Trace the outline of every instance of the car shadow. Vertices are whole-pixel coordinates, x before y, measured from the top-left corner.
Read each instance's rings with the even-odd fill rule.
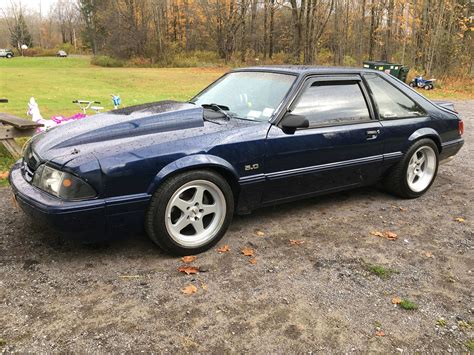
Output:
[[[173,257],[166,254],[149,239],[144,232],[131,235],[118,235],[113,239],[105,241],[85,243],[76,237],[71,238],[67,235],[61,235],[55,230],[41,226],[24,216],[23,221],[28,232],[23,237],[29,239],[28,243],[34,242],[38,245],[69,258],[80,257],[86,255],[91,257],[105,255],[124,254],[128,256],[144,257],[148,255],[168,259]],[[235,215],[229,230],[229,234],[241,230],[253,225],[260,228],[267,222],[284,218],[298,217],[308,211],[319,211],[324,215],[338,210],[338,206],[348,203],[356,205],[363,203],[369,206],[372,201],[386,201],[392,204],[398,199],[386,193],[377,187],[365,187],[296,201],[258,209],[247,215]]]

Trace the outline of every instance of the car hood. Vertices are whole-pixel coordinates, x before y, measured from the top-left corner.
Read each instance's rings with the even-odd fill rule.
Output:
[[[45,161],[50,161],[62,166],[72,160],[79,162],[78,158],[93,155],[98,159],[115,154],[120,151],[137,152],[144,147],[188,138],[201,135],[207,135],[211,133],[250,125],[255,123],[239,120],[226,121],[221,119],[220,124],[204,123],[203,108],[190,103],[185,103],[173,101],[163,101],[134,106],[98,114],[76,121],[55,127],[34,137],[27,151],[28,156],[35,156],[33,160],[27,159],[28,163],[33,162],[32,168]]]
[[[103,142],[128,137],[133,137],[163,132],[203,126],[203,109],[192,104],[172,101],[164,101],[154,103],[134,106],[99,114],[59,126],[38,136],[33,143],[33,150],[43,152],[53,149],[58,149],[99,142]]]

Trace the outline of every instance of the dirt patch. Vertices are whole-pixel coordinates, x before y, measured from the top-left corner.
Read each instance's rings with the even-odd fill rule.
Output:
[[[466,351],[473,346],[473,252],[474,100],[455,104],[466,122],[465,146],[456,159],[440,168],[438,177],[428,194],[416,200],[401,200],[374,188],[366,188],[256,211],[252,215],[235,218],[228,233],[219,246],[229,244],[231,252],[219,254],[215,249],[200,255],[192,265],[205,266],[206,272],[188,276],[177,271],[182,261],[164,254],[142,235],[93,247],[58,238],[53,231],[42,230],[11,205],[9,188],[0,188],[0,346],[0,350],[23,352],[56,351],[102,351],[237,352],[384,351]],[[414,302],[418,308],[406,311],[391,301],[396,297]],[[257,263],[253,265],[239,250],[250,245],[255,251]],[[392,231],[399,236],[393,241],[372,235],[371,231]],[[191,296],[184,295],[180,289],[192,283],[199,290]],[[305,241],[299,245],[291,245],[289,239]],[[265,232],[259,237],[256,230]],[[461,216],[465,222],[456,221]]]

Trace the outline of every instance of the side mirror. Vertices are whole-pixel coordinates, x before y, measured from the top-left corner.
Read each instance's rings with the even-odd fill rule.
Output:
[[[299,128],[308,128],[309,126],[309,122],[305,117],[300,115],[295,115],[290,113],[286,115],[285,115],[282,121],[281,125],[282,129],[285,133],[292,134]]]

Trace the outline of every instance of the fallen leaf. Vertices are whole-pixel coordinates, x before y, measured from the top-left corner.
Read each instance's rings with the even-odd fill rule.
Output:
[[[186,273],[187,275],[194,274],[195,274],[199,272],[199,268],[191,266],[190,266],[183,265],[179,267],[178,270],[180,272]]]
[[[265,233],[264,232],[260,230],[256,230],[255,233],[257,236],[261,237],[265,236]]]
[[[407,208],[401,207],[399,207],[399,209],[402,213],[403,212],[407,211]]]
[[[246,256],[250,256],[253,257],[254,255],[254,250],[252,248],[248,247],[244,247],[241,251],[242,254]]]
[[[422,255],[428,258],[432,258],[434,257],[432,253],[428,251],[424,252],[422,252]]]
[[[202,289],[206,291],[208,289],[207,284],[206,284],[201,281],[200,282]]]
[[[220,253],[225,253],[230,251],[230,249],[229,245],[225,245],[221,247],[216,250]]]
[[[394,240],[398,239],[398,235],[395,233],[388,231],[381,232],[379,231],[371,231],[370,234],[374,236],[385,238],[389,240]]]
[[[376,331],[375,334],[376,336],[380,336],[381,337],[385,336],[385,335],[384,331],[380,330],[381,331]]]
[[[180,259],[185,263],[190,263],[196,260],[198,258],[195,256],[185,256]]]
[[[196,286],[191,284],[185,287],[181,290],[183,294],[189,295],[193,294],[197,292],[197,288]]]
[[[393,297],[391,301],[392,303],[393,304],[400,304],[402,300],[400,300],[402,299],[398,297],[394,297],[394,299]]]
[[[457,217],[456,219],[455,217],[455,221],[462,223],[466,222],[465,221],[465,219],[461,217]]]
[[[291,245],[300,245],[305,243],[305,241],[303,240],[294,240],[290,239],[289,241]]]
[[[2,171],[4,172],[0,172],[0,179],[7,179],[9,176],[9,172],[7,171]]]
[[[387,232],[384,232],[384,236],[388,239],[390,240],[394,240],[398,239],[398,235],[395,233],[389,231],[385,231]]]
[[[251,258],[250,260],[249,258],[249,263],[253,265],[256,265],[257,263],[257,262],[256,258]]]
[[[370,234],[374,236],[383,237],[384,237],[383,233],[378,231],[371,231]]]

